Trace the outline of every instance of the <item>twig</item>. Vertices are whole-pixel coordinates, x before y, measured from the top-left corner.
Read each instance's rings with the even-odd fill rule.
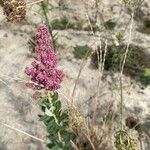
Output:
[[[47,3],[46,5],[44,1],[42,1],[41,4],[41,8],[42,8],[45,19],[45,23],[48,28],[50,34],[52,39],[52,45],[53,43],[54,52],[56,50],[56,46],[55,42],[56,42],[54,38],[55,38],[55,35],[53,35],[53,30],[50,24],[47,12],[48,7],[47,9]]]
[[[23,134],[28,136],[32,138],[41,142],[45,143],[47,142],[43,140],[28,133],[16,128],[4,123],[0,122],[0,124],[6,127],[8,127],[8,128]]]
[[[83,133],[87,138],[91,145],[93,150],[96,150],[94,145],[90,138],[87,134]]]
[[[134,19],[133,21],[134,15],[134,10],[131,15],[131,22],[130,26],[129,35],[128,41],[125,53],[122,65],[120,75],[120,91],[121,105],[120,103],[121,107],[120,105],[121,119],[121,130],[123,130],[123,100],[124,102],[123,97],[123,92],[122,77],[123,73],[125,64],[126,63],[127,55],[129,51],[129,47],[131,42],[131,38],[133,26],[133,23]]]
[[[90,57],[94,52],[93,52],[88,56],[88,55],[84,58],[81,64],[79,72],[77,76],[77,79],[76,79],[72,94],[72,104],[73,102],[76,90],[77,85],[81,74],[83,69],[85,66],[87,60],[87,56]],[[97,46],[98,45],[97,40],[96,40],[94,31],[92,25],[90,21],[90,19],[87,13],[86,16],[91,29],[93,37],[94,37],[94,42],[96,45]],[[98,61],[101,62],[100,59],[99,54],[98,53],[100,52],[96,51],[98,55]],[[98,64],[99,66],[101,65],[99,64]],[[100,44],[101,46],[101,43]],[[100,74],[100,71],[99,72]]]
[[[47,26],[51,35],[52,35],[52,33],[51,29],[49,25],[49,21],[46,8],[47,7],[44,1],[43,2],[42,0],[41,5],[45,19],[46,23]]]
[[[26,8],[27,7],[31,6],[35,4],[43,2],[45,0],[38,0],[38,1],[26,3]],[[20,7],[16,7],[19,8],[24,8],[25,6],[18,6]]]
[[[100,84],[103,74],[105,62],[105,59],[107,51],[107,40],[105,41],[104,56],[102,56],[102,48],[100,35],[99,38],[100,45],[99,45],[98,44],[96,40],[95,35],[90,19],[88,15],[86,14],[87,19],[92,32],[92,36],[93,35],[96,47],[96,50],[98,62],[98,67],[99,73],[98,82],[96,94],[95,101],[95,103],[93,115],[93,123],[95,122],[97,109],[97,107],[96,109],[97,105],[99,94],[99,90],[98,92],[100,85]],[[98,46],[99,46],[99,50],[98,47]]]
[[[105,40],[105,44],[104,53],[102,64],[102,68],[101,69],[102,74],[101,77],[103,74],[105,65],[105,61],[106,57],[108,44],[107,40]]]
[[[82,62],[77,76],[73,90],[72,94],[72,98],[71,103],[73,104],[74,99],[77,85],[79,81],[80,76],[84,67],[86,63],[86,58],[84,58]]]
[[[79,149],[73,141],[72,140],[70,141],[72,146],[75,150],[79,150]]]
[[[52,102],[51,93],[52,92],[48,91],[48,96],[49,104],[51,107]],[[58,121],[57,117],[53,111],[52,110],[52,114],[54,118],[57,125],[59,125],[59,121]],[[59,141],[63,143],[63,142],[60,132],[58,130],[58,135]]]
[[[1,82],[8,87],[9,87],[5,81],[3,81],[0,77],[0,82]]]
[[[25,6],[30,6],[35,4],[43,2],[45,0],[37,0],[37,1],[25,4],[27,5]]]

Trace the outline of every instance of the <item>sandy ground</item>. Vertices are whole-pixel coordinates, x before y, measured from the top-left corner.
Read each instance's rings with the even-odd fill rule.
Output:
[[[32,91],[27,89],[24,85],[24,82],[28,80],[24,73],[24,68],[29,65],[33,58],[28,43],[29,39],[34,35],[38,25],[41,21],[39,10],[39,6],[35,5],[29,11],[27,15],[27,20],[20,24],[15,24],[7,23],[0,7],[0,81],[0,123],[5,123],[11,126],[26,132],[46,141],[46,134],[45,127],[38,120],[39,109],[35,101],[31,100]],[[75,31],[71,29],[70,30],[56,31],[54,32],[58,32],[58,53],[60,57],[60,67],[65,71],[66,76],[61,89],[60,92],[64,94],[70,99],[76,78],[78,74],[82,61],[75,59],[72,52],[74,46],[78,44],[82,45],[87,44],[90,46],[94,47],[95,40],[92,35],[85,31]],[[124,77],[123,79],[125,106],[125,117],[132,114],[139,118],[142,123],[143,131],[144,135],[150,136],[150,88],[149,86],[143,89],[142,90],[140,84],[130,79],[130,77]],[[0,124],[0,150],[45,150],[45,143],[41,142],[23,134],[10,129]],[[90,65],[90,60],[88,60],[82,73],[77,86],[74,102],[80,107],[82,111],[86,113],[87,109],[87,102],[93,97],[95,92],[97,89],[97,83],[99,75],[98,70],[92,69]],[[110,85],[108,81],[112,82],[111,76],[107,74],[106,80],[101,82],[98,92],[100,93],[99,104],[100,108],[103,108],[101,116],[107,107],[107,103],[114,102],[116,109],[119,99],[118,90],[110,90]],[[69,8],[64,10],[60,9],[53,10],[49,15],[50,19],[60,17],[61,13],[66,14],[69,12],[70,17],[76,16],[79,19],[85,18],[86,10],[81,0],[75,1],[62,1],[61,6]],[[118,17],[118,12],[122,12],[123,19],[121,18],[118,29],[124,28],[123,22],[130,17],[124,9],[119,2],[111,2],[107,1],[103,3],[104,18],[106,19],[112,17],[111,13],[109,12],[113,6],[113,14],[115,18]],[[150,35],[147,35],[134,31],[132,37],[132,43],[145,47],[150,52]],[[113,39],[113,33],[102,32],[101,35],[102,39],[111,34]],[[89,11],[89,15],[93,15],[92,5],[88,5]],[[145,13],[149,7],[150,2],[143,9]],[[57,7],[59,6],[57,2],[52,1],[52,4]],[[118,76],[116,73],[116,86],[118,83]],[[140,22],[135,22],[135,28]],[[62,95],[62,101],[65,101]]]

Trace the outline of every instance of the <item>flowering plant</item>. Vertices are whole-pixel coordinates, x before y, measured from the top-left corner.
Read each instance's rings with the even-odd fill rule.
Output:
[[[48,133],[48,138],[50,139],[50,143],[46,146],[51,149],[58,149],[69,150],[70,148],[70,134],[68,130],[68,115],[66,111],[62,111],[61,107],[61,103],[59,99],[58,98],[58,93],[55,91],[60,88],[60,83],[61,83],[64,76],[64,74],[61,70],[57,69],[58,59],[54,51],[52,43],[49,37],[50,37],[48,30],[46,26],[40,26],[37,33],[36,38],[36,44],[35,51],[36,55],[33,62],[32,61],[32,66],[25,69],[25,73],[31,78],[31,82],[26,83],[27,87],[31,88],[34,90],[41,90],[41,89],[45,90],[46,95],[44,96],[39,92],[35,92],[33,96],[35,99],[39,98],[38,104],[43,112],[43,114],[39,116],[41,121],[46,125]]]

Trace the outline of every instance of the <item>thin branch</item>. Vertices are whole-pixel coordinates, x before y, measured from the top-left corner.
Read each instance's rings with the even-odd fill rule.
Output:
[[[99,40],[100,44],[98,45],[98,44],[97,39],[96,41],[95,35],[90,19],[88,15],[86,14],[87,19],[92,32],[93,37],[95,42],[96,48],[97,57],[98,61],[98,68],[99,74],[97,88],[96,92],[95,103],[93,115],[93,125],[96,119],[97,107],[97,106],[99,94],[100,83],[103,75],[104,67],[105,63],[105,59],[107,51],[107,40],[105,41],[104,56],[102,56],[102,50],[101,39],[99,35]],[[99,46],[99,50],[98,47],[98,46]]]
[[[121,130],[123,130],[123,100],[124,102],[123,96],[123,92],[122,77],[123,73],[125,64],[126,62],[127,56],[129,51],[129,47],[131,42],[131,38],[133,26],[134,18],[134,10],[131,15],[131,22],[130,26],[129,35],[128,41],[125,53],[122,65],[120,75],[120,94],[121,102],[120,106],[121,120]]]
[[[44,141],[44,140],[34,136],[28,133],[16,128],[4,123],[0,122],[0,124],[6,127],[15,131],[23,134],[32,138],[41,142],[46,143],[46,141]]]
[[[77,79],[76,79],[72,94],[72,104],[74,99],[74,98],[77,86],[77,85],[79,81],[79,79],[83,69],[84,68],[87,61],[87,56],[86,56],[83,60],[81,64],[79,72],[77,76]],[[94,37],[94,40],[96,47],[97,52],[96,50],[98,57],[97,55],[98,59],[98,62],[101,62],[99,55],[99,53],[97,49],[98,44],[96,38],[95,39],[95,34],[91,23],[90,20],[89,16],[88,15],[87,13],[86,16],[91,29],[93,37]],[[98,66],[99,72],[99,76],[101,79],[100,70],[100,63],[98,64],[99,68]],[[90,56],[88,56],[89,57],[94,53],[92,52]],[[98,84],[99,86],[99,83]]]
[[[43,2],[45,0],[38,0],[34,2],[27,3],[26,6],[30,6],[35,4]]]
[[[70,141],[72,146],[75,150],[79,150],[79,149],[73,141],[72,140]]]
[[[72,94],[72,98],[71,103],[73,104],[74,99],[77,86],[77,85],[79,81],[80,76],[84,67],[85,67],[86,62],[86,58],[84,58],[82,62],[77,76],[73,90]]]
[[[122,66],[120,75],[122,76],[124,68],[126,61],[127,56],[129,49],[129,47],[131,42],[131,38],[133,26],[134,17],[133,19],[134,15],[134,12],[132,12],[131,17],[131,21],[129,33],[129,36],[127,45],[124,58]]]

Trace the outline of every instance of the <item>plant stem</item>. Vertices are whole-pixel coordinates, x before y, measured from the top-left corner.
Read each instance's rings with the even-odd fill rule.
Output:
[[[37,0],[37,1],[25,4],[28,6],[30,6],[41,2],[45,0]]]
[[[129,47],[131,42],[131,38],[133,26],[134,12],[134,10],[131,14],[131,22],[129,32],[129,36],[127,45],[125,53],[123,60],[122,67],[121,65],[120,79],[120,96],[121,102],[120,103],[121,107],[120,105],[121,120],[121,130],[123,130],[123,101],[124,103],[123,94],[123,90],[122,81],[122,77],[126,61],[129,50]]]
[[[20,133],[21,133],[32,138],[41,142],[45,142],[44,143],[46,142],[44,140],[30,134],[21,130],[16,128],[4,123],[0,122],[0,124],[6,127],[8,127],[8,128]]]
[[[52,104],[51,97],[51,92],[48,92],[48,97],[50,108],[51,106],[51,102]],[[59,122],[55,114],[54,113],[53,111],[52,113],[54,118],[57,125],[59,125]],[[59,141],[63,143],[61,135],[59,131],[58,130],[58,135]]]
[[[26,3],[26,7],[28,7],[35,4],[43,2],[45,0],[36,0],[38,1]],[[23,8],[25,6],[20,6],[17,8]],[[0,5],[4,5],[3,4],[1,1],[1,0],[0,1]]]
[[[49,33],[52,34],[52,33],[51,29],[49,25],[49,21],[47,13],[47,9],[46,11],[47,7],[44,1],[43,2],[42,0],[41,5],[45,19],[46,24],[49,30]]]
[[[48,28],[50,34],[52,39],[52,42],[54,49],[55,52],[55,43],[54,36],[52,32],[52,29],[50,25],[47,13],[47,4],[43,1],[42,0],[41,5],[45,19],[45,23]]]
[[[120,76],[120,91],[121,103],[120,104],[121,108],[120,106],[121,119],[121,130],[123,130],[123,91],[122,80],[122,76]]]

